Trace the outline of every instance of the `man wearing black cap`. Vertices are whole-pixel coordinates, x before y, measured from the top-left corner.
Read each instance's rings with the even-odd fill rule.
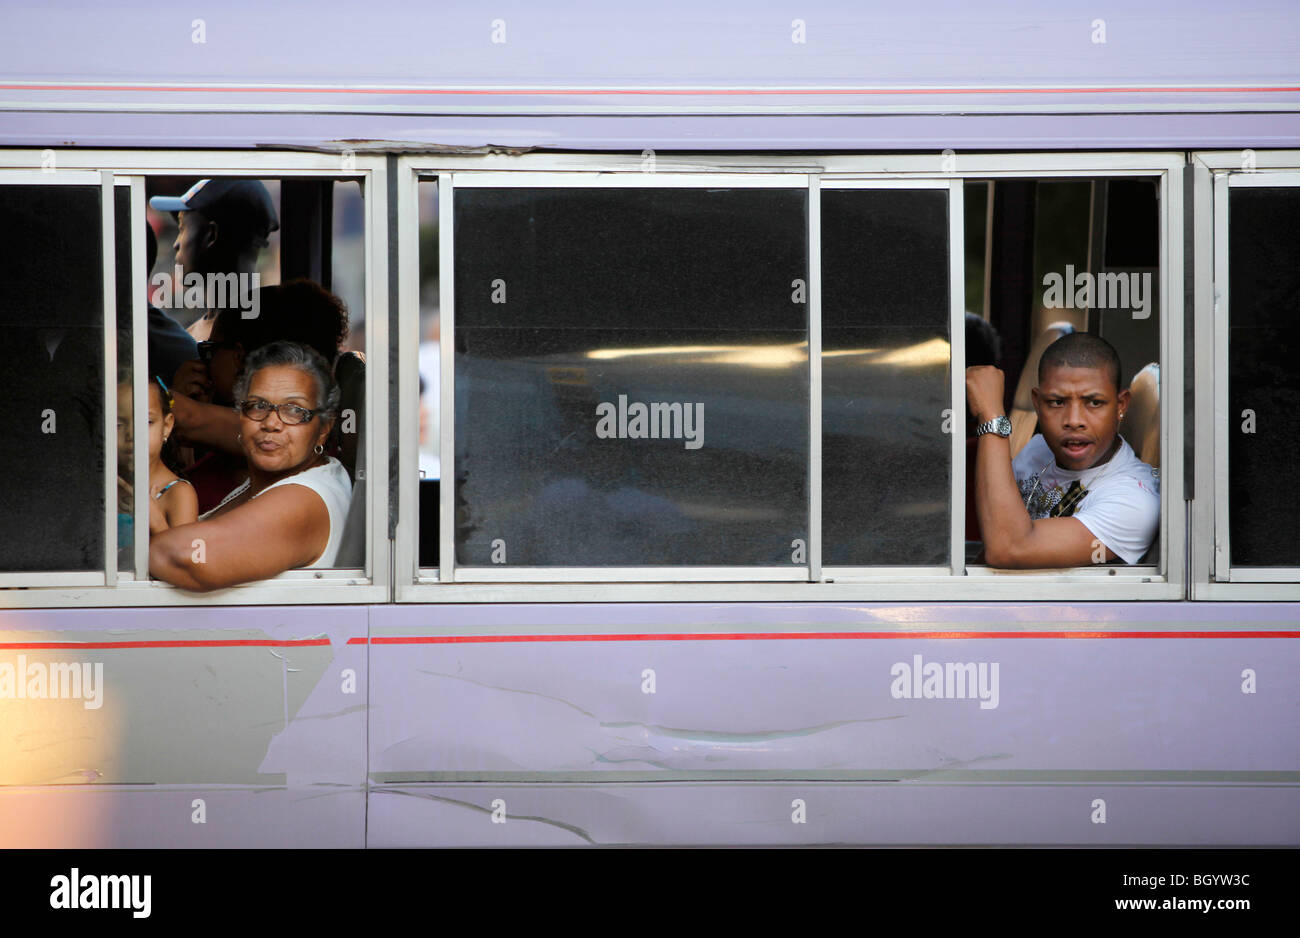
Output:
[[[255,272],[260,251],[267,246],[267,236],[279,227],[275,209],[265,186],[259,180],[224,179],[202,179],[180,197],[157,196],[150,199],[150,205],[157,210],[178,213],[178,234],[174,245],[177,265],[184,279],[197,272],[206,282],[211,275],[237,274],[241,280]],[[203,316],[190,325],[188,332],[197,341],[208,340],[218,309],[206,308]],[[176,295],[181,295],[180,284],[176,284]]]

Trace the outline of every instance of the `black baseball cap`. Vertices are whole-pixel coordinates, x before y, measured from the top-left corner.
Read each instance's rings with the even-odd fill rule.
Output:
[[[246,223],[263,238],[279,228],[278,218],[268,191],[260,181],[243,179],[220,178],[200,180],[180,197],[168,196],[154,196],[148,202],[155,210],[170,212],[197,211],[214,218],[235,217]]]

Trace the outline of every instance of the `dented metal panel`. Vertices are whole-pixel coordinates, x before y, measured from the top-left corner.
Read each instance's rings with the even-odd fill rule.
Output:
[[[924,607],[902,628],[883,621],[907,609],[811,605],[714,607],[639,606],[653,617],[643,628],[628,627],[626,608],[568,605],[562,624],[541,608],[504,606],[475,610],[476,629],[462,609],[378,609],[373,617],[371,778],[384,782],[457,781],[472,779],[754,778],[891,779],[960,775],[971,780],[1098,778],[1133,781],[1175,780],[1189,772],[1246,780],[1254,773],[1280,773],[1300,783],[1300,746],[1274,729],[1294,719],[1295,703],[1284,690],[1300,660],[1300,644],[1286,638],[1230,637],[1246,623],[1286,631],[1288,611],[1265,605],[1237,607],[1234,624],[1214,637],[1187,637],[1187,627],[1199,619],[1215,630],[1224,630],[1223,608],[1191,609],[1181,605],[1099,606]],[[1096,632],[1067,638],[1060,629],[1066,623]],[[428,715],[455,712],[455,720],[430,720]],[[1243,693],[1248,680],[1265,689]]]
[[[1300,662],[1299,635],[1287,609],[1264,604],[1192,609],[1179,604],[869,606],[759,604],[732,606],[694,605],[383,608],[372,618],[371,845],[889,843],[1295,843],[1300,832],[1300,749],[1293,734],[1279,734],[1296,716],[1290,676]],[[1098,797],[1119,814],[1104,828],[1088,817]]]
[[[588,604],[43,611],[0,613],[0,834],[6,846],[345,846],[848,843],[863,844],[1294,844],[1300,840],[1300,749],[1295,738],[1294,672],[1300,664],[1300,631],[1278,604],[953,604]],[[102,664],[102,676],[81,697],[15,693],[3,680],[62,663]],[[70,687],[67,669],[44,689]]]
[[[360,833],[364,814],[366,669],[364,647],[347,641],[366,634],[365,608],[319,607],[304,609],[160,609],[0,612],[0,825],[5,841],[42,846],[92,844],[158,845],[189,842],[290,844],[319,842],[321,810],[330,818],[325,839],[336,844]],[[245,794],[261,805],[277,801],[274,825],[259,821],[263,809],[221,810],[215,805],[250,805]],[[79,687],[66,677],[68,664],[100,677]],[[329,809],[311,799],[328,796]]]
[[[1296,786],[1059,784],[1055,785],[783,782],[718,783],[397,785],[372,790],[367,841],[374,847],[461,846],[715,845],[728,846],[803,845],[1062,845],[1093,846],[1148,845],[1294,845],[1299,835],[1300,791]],[[1104,802],[1107,823],[1096,823],[1098,798]]]

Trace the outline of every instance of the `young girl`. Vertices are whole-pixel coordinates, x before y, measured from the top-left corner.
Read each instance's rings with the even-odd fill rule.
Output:
[[[170,394],[159,379],[149,382],[149,399],[148,422],[149,433],[150,535],[157,534],[170,528],[196,521],[198,510],[197,495],[189,482],[178,477],[162,460],[162,450],[174,428],[174,417],[171,412]]]

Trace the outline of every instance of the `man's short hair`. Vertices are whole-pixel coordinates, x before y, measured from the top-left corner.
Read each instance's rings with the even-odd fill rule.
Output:
[[[1103,370],[1112,378],[1117,394],[1121,389],[1121,363],[1117,352],[1106,340],[1086,332],[1073,332],[1058,338],[1043,353],[1038,364],[1038,382],[1042,384],[1044,375],[1049,369],[1063,367],[1083,368]]]

